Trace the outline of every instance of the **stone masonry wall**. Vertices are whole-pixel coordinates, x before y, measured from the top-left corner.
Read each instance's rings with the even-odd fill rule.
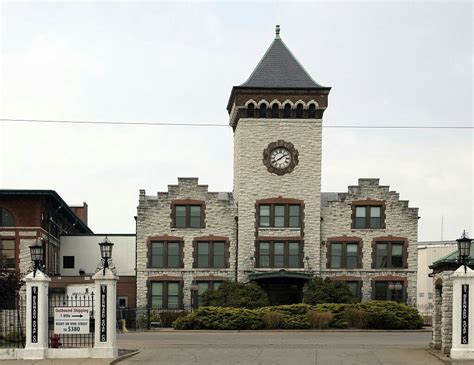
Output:
[[[348,236],[360,238],[362,242],[362,268],[346,270],[327,268],[327,245],[323,244],[321,248],[321,276],[330,276],[349,275],[363,278],[362,289],[363,300],[372,299],[372,277],[392,275],[407,278],[407,303],[412,306],[416,306],[417,240],[418,214],[418,208],[408,208],[408,201],[400,200],[397,192],[389,190],[388,186],[379,186],[379,179],[359,179],[359,184],[355,186],[349,186],[348,193],[339,193],[337,201],[329,201],[327,205],[322,207],[321,241],[325,243],[332,237]],[[398,269],[372,269],[372,242],[375,237],[387,237],[389,236],[403,237],[408,240],[407,258],[408,268]],[[352,229],[352,212],[351,203],[358,200],[382,200],[386,203],[385,216],[385,229]]]
[[[313,270],[319,270],[320,224],[320,192],[321,170],[321,119],[276,119],[242,118],[238,123],[234,133],[234,197],[238,207],[238,230],[239,250],[238,254],[239,266],[238,277],[239,281],[247,281],[248,275],[253,269],[253,263],[251,259],[255,254],[256,226],[256,201],[260,199],[281,197],[304,200],[304,257],[309,257],[309,263]],[[279,140],[292,143],[299,154],[299,163],[292,172],[281,176],[269,172],[263,162],[263,151],[271,143]],[[282,236],[292,236],[299,235],[299,230],[285,232],[280,232]],[[265,236],[273,236],[272,229],[265,229]]]
[[[183,301],[186,309],[191,306],[191,295],[190,286],[196,276],[207,276],[214,275],[231,280],[235,280],[235,257],[236,229],[235,218],[237,214],[230,193],[220,193],[208,192],[208,185],[198,185],[198,178],[178,178],[178,185],[169,185],[168,192],[161,192],[154,196],[147,196],[144,190],[140,191],[139,203],[137,215],[137,308],[148,306],[147,281],[149,276],[165,275],[182,277],[183,283]],[[183,237],[184,241],[184,268],[172,269],[147,268],[147,237],[165,235]],[[193,248],[192,241],[196,237],[209,235],[229,237],[229,261],[230,267],[223,269],[193,268]],[[176,199],[188,199],[186,198],[205,201],[205,228],[171,228],[171,202]]]
[[[441,352],[444,354],[449,354],[452,346],[452,311],[453,289],[453,283],[451,277],[452,272],[450,271],[448,272],[443,272],[441,276],[443,279],[442,300],[441,309]]]

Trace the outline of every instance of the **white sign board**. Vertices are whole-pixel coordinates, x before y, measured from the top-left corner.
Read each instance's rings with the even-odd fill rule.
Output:
[[[90,317],[90,307],[54,307],[54,334],[86,334],[90,333],[89,323]]]

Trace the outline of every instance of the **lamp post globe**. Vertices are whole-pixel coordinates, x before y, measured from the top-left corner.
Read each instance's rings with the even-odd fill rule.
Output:
[[[31,259],[34,265],[33,277],[34,276],[35,278],[36,272],[40,267],[43,260],[43,255],[44,249],[42,245],[37,242],[36,241],[36,245],[29,246],[30,251]]]
[[[464,230],[462,235],[461,238],[457,239],[458,251],[458,262],[464,265],[465,271],[466,272],[467,263],[468,263],[470,255],[471,243],[472,240],[468,237],[466,231]]]
[[[109,240],[106,235],[103,241],[99,243],[100,250],[101,256],[104,262],[103,269],[104,275],[105,273],[105,269],[109,267],[109,259],[111,259],[112,255],[112,248],[114,244]]]

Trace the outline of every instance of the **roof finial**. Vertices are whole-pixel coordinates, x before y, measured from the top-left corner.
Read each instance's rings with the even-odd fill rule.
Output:
[[[275,39],[280,39],[280,26],[278,25],[276,25],[275,32]]]

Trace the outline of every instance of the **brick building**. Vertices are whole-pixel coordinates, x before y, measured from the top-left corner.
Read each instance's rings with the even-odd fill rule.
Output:
[[[60,271],[59,255],[60,243],[60,235],[65,233],[78,234],[88,234],[93,233],[87,225],[87,203],[82,207],[69,207],[65,201],[53,190],[36,190],[0,189],[0,254],[2,270],[15,270],[23,275],[31,269],[31,262],[29,246],[34,245],[41,238],[44,246],[44,271],[49,275],[57,275]]]
[[[37,244],[44,245],[43,271],[51,277],[50,290],[51,294],[64,294],[72,292],[85,294],[94,286],[91,278],[97,269],[97,265],[100,261],[100,253],[98,243],[102,241],[106,234],[94,234],[87,224],[88,208],[86,202],[81,206],[69,206],[54,190],[36,190],[0,189],[0,272],[16,272],[23,276],[30,272],[32,268],[29,246]],[[120,278],[117,288],[119,307],[134,308],[136,303],[135,252],[135,233],[126,235],[109,235],[115,245],[113,261],[117,264]],[[8,298],[7,306],[15,306],[14,298]]]
[[[412,305],[416,304],[417,231],[418,209],[408,207],[408,201],[400,200],[399,194],[380,184],[378,179],[361,179],[345,193],[321,193],[322,118],[328,103],[329,88],[317,84],[302,67],[280,38],[278,26],[276,37],[258,65],[246,82],[232,89],[227,107],[230,125],[234,132],[234,192],[209,192],[207,185],[198,185],[198,178],[178,178],[178,185],[170,185],[167,192],[149,195],[141,189],[137,214],[137,307],[178,308],[199,305],[201,294],[206,290],[215,290],[223,280],[255,281],[266,291],[272,304],[287,304],[301,301],[305,284],[316,275],[346,281],[355,294],[364,300],[372,298],[404,301]]]

